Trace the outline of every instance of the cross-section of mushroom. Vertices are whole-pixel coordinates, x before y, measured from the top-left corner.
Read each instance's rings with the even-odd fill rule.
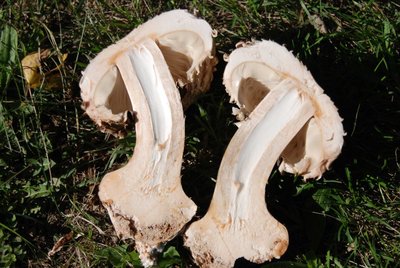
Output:
[[[118,235],[123,238],[135,238],[136,248],[139,252],[144,265],[152,265],[152,253],[165,242],[173,238],[192,217],[196,210],[195,204],[184,194],[180,182],[180,172],[184,142],[184,120],[179,95],[174,82],[160,51],[153,41],[148,41],[135,46],[116,60],[116,67],[125,83],[132,107],[137,114],[137,122],[136,126],[137,138],[134,154],[126,166],[107,174],[103,179],[100,185],[99,194],[101,200],[107,209]]]
[[[232,267],[236,259],[243,257],[253,262],[259,263],[279,257],[286,251],[288,244],[288,234],[286,228],[270,215],[265,205],[265,185],[276,161],[282,156],[286,165],[293,164],[293,170],[283,166],[285,170],[300,173],[306,177],[319,177],[340,152],[344,135],[341,120],[333,103],[317,84],[304,66],[289,52],[283,47],[271,41],[262,41],[252,45],[236,49],[230,56],[224,74],[224,83],[233,100],[238,104],[246,118],[240,123],[240,127],[230,142],[222,160],[213,197],[208,211],[202,219],[192,224],[186,232],[185,245],[189,247],[196,262],[202,267]],[[298,162],[302,165],[301,170],[298,166]]]
[[[172,239],[195,214],[196,206],[185,194],[180,183],[180,174],[184,144],[184,119],[181,98],[176,85],[183,87],[182,99],[187,101],[186,106],[200,92],[208,90],[216,61],[213,54],[212,30],[207,23],[182,10],[174,10],[156,17],[136,29],[126,37],[103,51],[92,61],[84,72],[80,85],[86,113],[104,130],[120,134],[130,111],[134,118],[136,133],[136,143],[133,156],[125,166],[106,175],[101,182],[99,189],[99,196],[103,204],[107,209],[117,233],[121,238],[133,238],[144,266],[153,266],[156,251],[161,249],[164,243]]]
[[[122,136],[126,134],[126,127],[130,123],[126,112],[132,110],[122,78],[115,68],[115,59],[135,45],[148,38],[156,42],[163,55],[176,84],[180,87],[182,98],[182,104],[185,109],[196,99],[198,95],[208,90],[213,77],[213,73],[217,60],[214,56],[215,52],[213,37],[215,33],[206,21],[195,17],[191,14],[184,10],[173,10],[161,14],[141,25],[115,44],[105,49],[94,58],[83,73],[80,83],[82,97],[85,111],[96,124],[100,126],[101,130],[117,136]]]

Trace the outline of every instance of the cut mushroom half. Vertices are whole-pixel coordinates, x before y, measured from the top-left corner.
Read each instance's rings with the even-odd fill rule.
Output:
[[[196,205],[185,195],[180,182],[180,175],[184,143],[184,119],[179,93],[160,50],[153,40],[144,40],[139,44],[135,45],[115,59],[115,65],[114,70],[124,83],[130,104],[137,115],[136,130],[136,144],[132,158],[124,167],[109,173],[103,178],[99,187],[99,198],[107,209],[116,231],[120,238],[133,238],[143,264],[147,267],[153,265],[156,252],[161,249],[164,243],[172,239],[193,216],[196,210]]]
[[[233,267],[236,259],[243,257],[252,262],[260,263],[282,256],[288,247],[288,233],[285,227],[270,215],[266,207],[265,200],[265,186],[276,161],[281,157],[289,157],[294,154],[293,159],[302,162],[306,157],[319,162],[301,170],[307,178],[311,176],[319,177],[341,150],[344,135],[341,120],[333,103],[323,92],[303,65],[285,48],[271,41],[263,41],[235,50],[230,56],[224,74],[224,82],[228,92],[241,109],[241,113],[246,117],[230,142],[222,160],[213,197],[208,211],[204,217],[190,226],[185,234],[185,245],[190,248],[195,262],[201,267]]]
[[[135,124],[136,134],[136,144],[133,155],[127,165],[118,170],[108,173],[101,182],[99,189],[99,195],[103,204],[107,209],[117,233],[122,238],[133,238],[144,267],[153,265],[157,251],[161,249],[164,243],[172,239],[195,214],[196,206],[185,194],[180,183],[180,174],[184,144],[184,121],[183,110],[201,93],[209,89],[216,63],[213,38],[214,34],[209,24],[184,10],[173,10],[157,16],[135,29],[121,40],[105,49],[93,59],[83,73],[80,83],[84,109],[91,119],[104,131],[120,137],[125,135],[129,124]]]
[[[153,39],[161,51],[175,82],[181,88],[182,104],[185,109],[196,99],[198,95],[208,90],[213,77],[213,73],[217,60],[214,56],[215,52],[213,38],[216,34],[205,20],[197,18],[185,10],[172,10],[159,15],[139,26],[121,40],[105,49],[94,58],[83,73],[80,83],[84,109],[91,119],[99,126],[102,131],[110,133],[116,136],[124,136],[129,123],[127,111],[133,111],[123,81],[119,73],[115,71],[115,64],[118,57],[145,39]]]

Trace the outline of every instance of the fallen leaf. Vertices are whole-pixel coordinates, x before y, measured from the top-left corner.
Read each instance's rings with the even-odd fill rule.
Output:
[[[42,62],[46,59],[50,57],[52,53],[51,53],[50,49],[45,49],[38,52],[32,53],[26,56],[22,59],[21,63],[23,70],[24,77],[27,83],[28,89],[32,89],[37,88],[43,84],[45,89],[49,89],[56,88],[61,86],[61,77],[59,72],[56,72],[64,62],[67,58],[68,54],[59,55],[58,59],[59,65],[52,69],[45,72],[43,70]]]
[[[73,233],[72,231],[67,234],[63,236],[55,243],[53,247],[48,253],[48,257],[50,257],[52,256],[59,251],[60,251],[63,246],[73,238]]]
[[[44,58],[48,57],[50,53],[50,49],[46,49],[39,52],[33,53],[26,56],[22,59],[21,64],[23,69],[23,73],[26,81],[28,85],[30,88],[34,88],[39,87],[43,76],[40,71],[41,63],[40,63],[42,58]]]

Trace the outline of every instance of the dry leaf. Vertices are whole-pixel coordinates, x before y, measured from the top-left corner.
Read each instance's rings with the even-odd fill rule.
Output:
[[[44,58],[48,57],[50,53],[50,49],[46,49],[40,52],[30,54],[23,58],[21,62],[24,76],[30,88],[35,88],[39,86],[42,79],[42,76],[40,72],[40,66],[41,66],[40,62],[42,58]]]
[[[22,59],[21,64],[23,69],[23,73],[29,89],[39,87],[43,83],[45,89],[50,89],[55,88],[60,86],[61,82],[61,78],[59,73],[55,72],[63,64],[66,59],[68,54],[62,54],[57,61],[61,63],[54,68],[45,72],[43,71],[43,67],[42,65],[43,61],[51,56],[51,52],[49,48],[35,53],[31,53]]]
[[[72,231],[63,236],[55,243],[53,247],[48,253],[48,257],[50,257],[52,256],[59,251],[60,251],[63,246],[64,245],[68,242],[73,238],[73,233]]]

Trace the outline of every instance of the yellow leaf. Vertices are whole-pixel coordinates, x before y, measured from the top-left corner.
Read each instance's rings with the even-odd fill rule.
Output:
[[[50,89],[55,88],[61,86],[61,78],[60,73],[56,72],[66,59],[68,55],[67,53],[58,55],[58,62],[61,63],[54,68],[46,72],[43,71],[42,64],[43,61],[51,56],[51,52],[50,49],[45,49],[38,52],[32,53],[28,55],[22,59],[21,63],[23,70],[24,77],[27,83],[28,89],[37,88],[43,84],[45,89]]]
[[[40,68],[41,64],[40,63],[42,58],[46,57],[50,54],[50,50],[49,49],[45,49],[40,52],[33,53],[28,55],[22,59],[21,64],[23,69],[23,73],[26,81],[30,89],[31,88],[35,88],[39,86],[41,82],[42,78],[42,76],[40,72]]]

